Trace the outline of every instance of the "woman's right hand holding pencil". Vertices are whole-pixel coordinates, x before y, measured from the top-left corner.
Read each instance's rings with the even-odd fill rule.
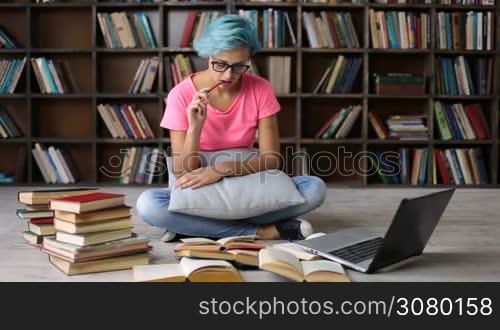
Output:
[[[201,130],[206,119],[207,114],[208,94],[209,88],[203,88],[196,93],[187,108],[189,128],[192,129],[196,129]]]

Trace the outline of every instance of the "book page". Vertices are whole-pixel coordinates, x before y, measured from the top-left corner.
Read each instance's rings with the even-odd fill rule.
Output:
[[[222,245],[224,245],[230,242],[241,241],[253,241],[258,237],[255,235],[249,235],[245,236],[234,236],[230,237],[222,238],[216,241]]]
[[[296,257],[302,260],[310,260],[319,258],[319,257],[311,253],[306,251],[298,245],[293,243],[283,243],[281,244],[277,244],[273,246],[274,248],[283,250],[292,254]]]
[[[317,260],[313,261],[303,261],[301,262],[303,269],[304,273],[304,277],[311,273],[318,271],[324,271],[333,272],[341,274],[346,274],[344,269],[341,264],[332,261],[324,260]]]
[[[187,245],[203,245],[214,244],[219,245],[219,243],[213,240],[206,238],[184,238],[180,240]]]
[[[140,282],[158,280],[167,278],[178,277],[186,277],[183,269],[180,264],[155,264],[151,265],[139,265],[133,266],[133,276],[135,282]]]
[[[303,271],[301,263],[299,259],[292,254],[283,250],[278,249],[271,247],[267,248],[266,249],[267,253],[270,258],[273,259],[286,263],[298,270],[301,274]]]
[[[186,277],[189,277],[190,274],[202,268],[209,267],[234,268],[229,262],[222,260],[214,260],[194,259],[186,257],[183,257],[180,262],[180,264]]]

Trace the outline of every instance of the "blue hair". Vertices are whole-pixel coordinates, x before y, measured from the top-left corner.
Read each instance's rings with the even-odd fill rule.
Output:
[[[223,51],[246,46],[250,48],[250,54],[253,56],[260,46],[254,25],[250,20],[235,14],[229,14],[218,18],[206,27],[199,38],[195,40],[193,45],[199,56],[205,58],[219,53]]]

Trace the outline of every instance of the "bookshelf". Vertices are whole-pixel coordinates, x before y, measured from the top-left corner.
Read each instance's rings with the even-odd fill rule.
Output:
[[[317,158],[319,167],[329,166],[326,159],[321,157],[323,152],[346,152],[355,153],[374,150],[396,150],[401,147],[427,147],[431,153],[435,148],[480,147],[487,157],[487,168],[491,183],[486,185],[459,185],[465,188],[500,188],[499,132],[500,78],[493,79],[493,91],[490,95],[472,96],[449,96],[435,94],[436,62],[439,56],[492,57],[494,62],[494,77],[500,77],[500,5],[498,0],[494,6],[473,5],[344,3],[334,4],[273,2],[269,3],[257,3],[233,1],[118,3],[107,1],[78,0],[47,4],[32,3],[27,0],[15,0],[0,3],[0,22],[18,41],[21,48],[0,50],[0,58],[14,58],[46,56],[67,61],[80,87],[78,93],[55,95],[41,94],[30,64],[26,65],[14,94],[0,95],[0,103],[10,109],[10,113],[24,134],[24,138],[0,139],[0,171],[13,171],[20,148],[26,148],[25,180],[11,185],[55,185],[45,184],[30,151],[36,142],[64,147],[70,154],[82,180],[75,185],[120,185],[98,170],[103,166],[109,166],[110,159],[120,155],[120,149],[135,146],[153,146],[165,152],[170,144],[168,130],[161,129],[158,125],[164,110],[163,100],[167,95],[164,73],[160,68],[153,92],[148,94],[127,94],[127,89],[141,58],[156,56],[162,58],[180,53],[195,57],[194,49],[169,46],[169,33],[177,27],[169,25],[169,15],[172,11],[199,10],[219,10],[229,14],[240,10],[275,8],[289,12],[299,47],[263,48],[256,56],[256,64],[262,63],[266,57],[274,55],[292,56],[291,92],[277,95],[283,109],[279,116],[280,140],[287,170],[295,169],[294,160],[285,150],[298,151],[305,147],[311,159]],[[413,11],[429,13],[431,23],[431,46],[427,49],[370,49],[369,9]],[[436,48],[436,19],[438,11],[471,11],[493,11],[496,20],[494,50],[446,50]],[[114,11],[141,11],[154,13],[158,16],[157,37],[158,48],[127,49],[105,48],[96,13]],[[491,137],[485,140],[440,141],[432,103],[437,100],[445,102],[475,102],[481,104],[490,123]],[[347,49],[309,48],[302,18],[302,12],[318,12],[322,10],[350,12],[352,16],[362,48]],[[155,133],[155,138],[146,140],[112,139],[97,111],[99,103],[124,103],[139,104]],[[426,114],[429,133],[428,140],[379,140],[368,122],[368,110],[386,114]],[[340,54],[363,58],[362,67],[354,83],[353,92],[348,94],[313,94],[312,90],[332,57]],[[428,76],[425,96],[376,96],[370,76],[374,73],[389,71],[423,73]],[[362,113],[346,139],[315,139],[314,134],[331,114],[350,104],[362,104]],[[323,174],[317,169],[312,169],[327,182],[338,186],[361,187],[446,187],[440,184],[434,186],[428,178],[426,185],[384,185],[375,176]],[[362,157],[345,162],[346,174],[355,167],[367,168],[368,160]],[[152,186],[165,186],[169,179],[165,173]],[[429,159],[427,166],[430,172],[432,165]]]

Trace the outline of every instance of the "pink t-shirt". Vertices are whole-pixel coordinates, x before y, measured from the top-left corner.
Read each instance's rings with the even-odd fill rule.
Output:
[[[281,107],[277,100],[271,83],[263,78],[246,72],[241,78],[242,82],[241,89],[231,105],[226,111],[221,111],[207,104],[207,116],[202,131],[200,141],[200,150],[216,150],[243,147],[253,147],[259,119],[272,115],[280,111]],[[187,107],[197,91],[192,79],[192,74],[172,88],[166,99],[166,107],[160,126],[166,128],[176,130],[188,130]]]

